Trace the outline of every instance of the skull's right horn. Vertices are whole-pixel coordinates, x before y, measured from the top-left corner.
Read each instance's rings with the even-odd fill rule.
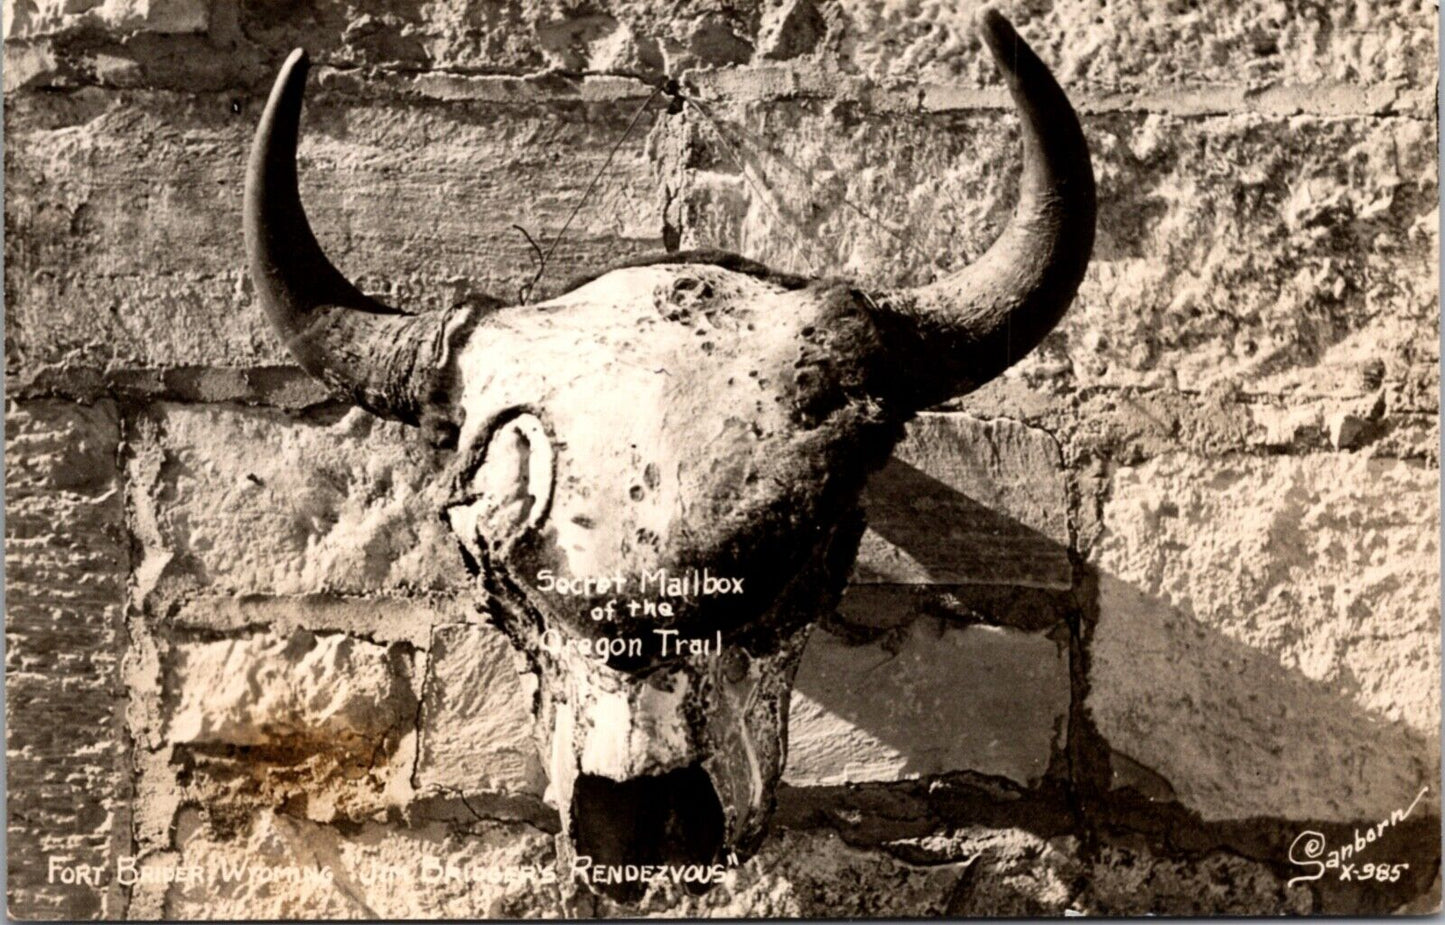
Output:
[[[890,359],[889,388],[895,398],[917,410],[978,388],[1028,353],[1054,326],[1073,299],[1086,270],[1094,242],[1096,212],[1094,179],[1088,150],[1075,112],[1052,75],[1002,15],[987,9],[979,17],[980,30],[1005,78],[1022,121],[1023,166],[1018,204],[1009,225],[987,252],[967,267],[927,286],[871,294]]]
[[[406,314],[365,296],[329,262],[314,237],[298,196],[296,156],[300,116],[308,61],[299,48],[289,56],[277,78],[256,133],[247,170],[244,197],[244,232],[251,279],[268,317],[302,367],[341,396],[381,416],[418,424],[447,415],[444,400],[448,328],[463,320],[462,313]]]

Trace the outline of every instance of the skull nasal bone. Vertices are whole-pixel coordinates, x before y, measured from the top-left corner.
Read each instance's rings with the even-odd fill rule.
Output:
[[[693,765],[663,774],[642,776],[619,782],[597,775],[581,774],[574,783],[572,815],[576,855],[590,857],[594,865],[621,867],[628,865],[710,865],[720,856],[724,838],[724,819],[721,805],[710,778],[700,765]],[[594,888],[617,900],[634,902],[646,892],[646,882],[623,880],[619,882],[596,882]],[[692,891],[702,892],[710,883],[685,883]]]

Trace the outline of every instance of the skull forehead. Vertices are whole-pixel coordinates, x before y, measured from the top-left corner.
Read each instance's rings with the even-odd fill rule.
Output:
[[[590,416],[604,397],[578,391],[587,385],[607,385],[609,394],[635,393],[657,408],[659,400],[685,407],[693,385],[756,371],[757,364],[777,361],[819,308],[820,299],[782,289],[757,278],[709,266],[643,266],[614,271],[560,297],[537,305],[511,307],[490,316],[473,332],[459,358],[465,419],[463,432],[486,427],[494,408],[550,401],[558,417],[570,411]]]
[[[462,456],[483,445],[493,423],[517,408],[536,410],[555,442],[557,463],[550,513],[527,570],[550,568],[571,576],[634,574],[643,569],[700,567],[725,561],[747,574],[753,553],[774,555],[764,540],[789,531],[793,542],[823,543],[828,519],[848,512],[847,504],[823,511],[817,503],[842,469],[864,467],[863,458],[841,460],[879,423],[873,409],[849,392],[864,360],[853,355],[839,330],[865,323],[847,291],[822,287],[791,291],[752,276],[710,266],[659,265],[614,271],[555,300],[501,311],[483,321],[458,356],[463,419]]]

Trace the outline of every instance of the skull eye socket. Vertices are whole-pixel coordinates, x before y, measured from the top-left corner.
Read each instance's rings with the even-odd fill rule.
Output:
[[[502,419],[491,429],[481,454],[475,454],[460,474],[453,490],[453,501],[446,507],[446,517],[454,533],[465,542],[500,548],[540,525],[549,513],[555,474],[555,454],[552,441],[540,419],[531,413],[519,412]]]

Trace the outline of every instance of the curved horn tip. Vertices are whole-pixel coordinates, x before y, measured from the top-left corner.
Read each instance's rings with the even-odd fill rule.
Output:
[[[292,50],[279,70],[275,82],[276,87],[286,87],[298,82],[303,82],[309,69],[309,57],[304,48],[299,47]]]
[[[1004,14],[990,6],[984,6],[974,18],[976,25],[994,59],[1006,74],[1012,74],[1017,67],[1017,63],[1014,59],[1020,44],[1019,34]]]
[[[1009,20],[992,5],[984,5],[975,14],[976,23],[979,29],[987,35],[1001,35],[1007,37],[1013,35],[1013,30]]]

